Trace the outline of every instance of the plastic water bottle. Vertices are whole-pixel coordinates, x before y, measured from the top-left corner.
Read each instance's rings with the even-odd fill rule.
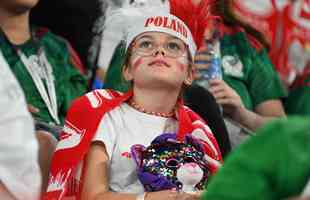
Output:
[[[205,64],[206,66],[207,67],[203,68],[198,69],[198,79],[195,80],[196,84],[207,89],[209,88],[209,80],[214,79],[222,79],[221,57],[220,50],[220,43],[219,39],[218,34],[214,34],[214,35],[215,36],[210,39],[205,41],[206,43],[206,50],[204,53],[210,58],[206,61],[195,61],[196,64]]]
[[[200,52],[203,54],[208,55],[209,59],[200,61],[201,60],[195,60],[195,64],[202,64],[206,66],[202,68],[198,68],[198,77],[195,81],[196,84],[206,89],[208,89],[210,84],[209,83],[210,80],[215,79],[223,79],[222,74],[222,64],[221,60],[220,43],[220,35],[218,31],[215,31],[212,35],[211,39],[209,39],[205,40],[206,50],[205,52]],[[219,104],[219,108],[222,115],[223,113],[223,108]]]

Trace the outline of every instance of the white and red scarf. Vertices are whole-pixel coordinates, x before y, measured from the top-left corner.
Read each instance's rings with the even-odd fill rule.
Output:
[[[74,196],[78,199],[80,199],[80,192],[83,182],[83,162],[88,151],[93,138],[97,130],[99,124],[104,114],[115,108],[132,97],[132,91],[124,94],[110,90],[95,90],[79,98],[73,102],[68,112],[63,130],[61,134],[61,139],[58,144],[52,160],[48,187],[47,191],[43,198],[45,200],[58,200],[62,199],[66,196]],[[210,168],[211,172],[215,173],[222,161],[221,154],[217,143],[210,129],[198,115],[185,106],[184,106],[181,101],[178,104],[178,109],[176,113],[179,122],[178,139],[182,140],[186,134],[191,134],[200,139],[204,146],[204,149],[209,158]]]

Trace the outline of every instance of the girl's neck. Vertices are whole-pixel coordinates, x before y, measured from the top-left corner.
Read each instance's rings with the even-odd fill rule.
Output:
[[[140,107],[144,109],[147,113],[164,113],[169,115],[170,113],[174,112],[179,95],[179,92],[167,91],[162,90],[146,89],[138,88],[134,87],[132,101]]]
[[[29,21],[29,11],[21,14],[11,13],[4,9],[0,8],[0,26],[2,30],[11,43],[15,45],[19,45],[24,43],[31,38],[31,35]]]

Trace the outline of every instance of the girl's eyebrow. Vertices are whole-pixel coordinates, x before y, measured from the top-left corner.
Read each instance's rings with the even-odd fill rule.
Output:
[[[152,39],[153,41],[154,37],[150,35],[144,35],[139,37],[135,40],[138,41],[136,40],[147,39]],[[167,38],[169,40],[180,40],[182,42],[180,39],[174,36],[169,35]]]
[[[169,34],[168,39],[173,39],[180,40],[180,39],[174,36],[170,36]]]
[[[145,36],[138,37],[137,40],[144,39],[153,39],[153,37],[149,35],[143,35]]]

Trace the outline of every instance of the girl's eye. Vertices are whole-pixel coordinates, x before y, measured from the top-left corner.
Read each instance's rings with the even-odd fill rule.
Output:
[[[139,48],[151,48],[152,46],[152,42],[148,41],[143,41],[139,44]]]
[[[181,50],[181,48],[179,44],[175,42],[169,42],[167,46],[168,48],[172,50],[177,51]]]

